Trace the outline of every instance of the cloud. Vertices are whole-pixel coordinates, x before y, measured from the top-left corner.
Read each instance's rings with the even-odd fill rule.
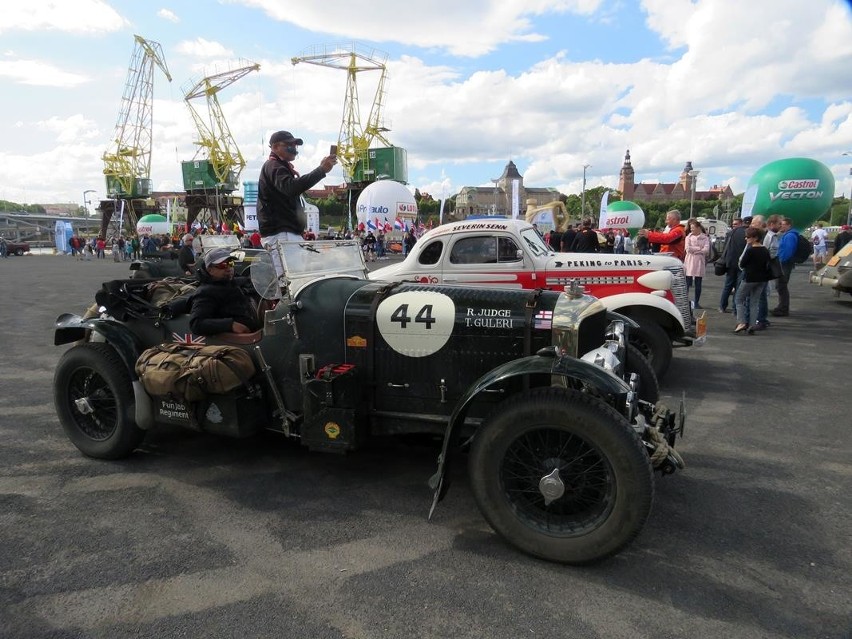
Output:
[[[396,0],[375,0],[370,3],[370,11],[364,11],[363,5],[342,0],[331,0],[321,3],[295,3],[284,0],[234,0],[234,2],[258,8],[274,19],[292,24],[311,31],[327,33],[347,39],[361,39],[376,42],[397,42],[419,47],[445,49],[453,55],[475,57],[494,51],[499,45],[512,42],[538,42],[547,38],[533,30],[531,16],[567,12],[590,15],[602,4],[603,0],[536,0],[525,2],[506,2],[502,0],[433,0],[427,3],[406,3],[402,5]]]
[[[41,130],[56,133],[55,139],[58,144],[77,143],[86,140],[97,140],[103,137],[95,122],[86,118],[81,114],[77,114],[66,118],[60,118],[55,116],[48,119],[37,122],[35,126]]]
[[[174,23],[179,23],[180,19],[175,13],[168,9],[162,8],[157,12],[157,16],[164,19]]]
[[[39,86],[68,87],[74,87],[91,81],[90,77],[61,70],[49,63],[35,60],[20,60],[4,61],[0,60],[0,77],[6,77],[19,84]]]
[[[127,21],[103,0],[27,0],[26,2],[4,3],[3,16],[0,22],[0,33],[12,31],[36,31],[51,30],[81,33],[94,33],[118,31],[128,25]]]
[[[183,54],[195,57],[204,58],[225,58],[233,56],[233,51],[214,41],[210,41],[200,37],[190,41],[182,41],[176,47],[177,51]]]

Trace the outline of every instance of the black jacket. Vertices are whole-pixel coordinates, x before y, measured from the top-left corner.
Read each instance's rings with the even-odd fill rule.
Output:
[[[258,330],[259,326],[256,309],[250,297],[240,288],[247,283],[245,278],[236,278],[232,280],[213,281],[203,267],[198,267],[198,276],[201,284],[192,298],[192,305],[189,324],[192,332],[199,335],[212,335],[225,332],[231,332],[233,322],[240,322],[253,331]]]
[[[261,169],[258,183],[257,216],[260,236],[266,237],[283,232],[302,234],[306,227],[306,218],[300,196],[327,175],[319,166],[306,175],[298,176],[291,164],[271,155]]]
[[[745,234],[746,228],[744,225],[731,230],[726,240],[726,244],[724,250],[725,258],[724,262],[728,268],[729,272],[735,272],[738,267],[738,262],[746,246]]]
[[[596,232],[588,227],[577,232],[570,251],[573,252],[582,252],[587,253],[600,252],[599,238]]]
[[[194,273],[196,268],[195,256],[190,246],[182,245],[178,253],[178,262],[180,267],[183,272],[187,272]]]
[[[769,281],[770,277],[769,268],[770,255],[769,250],[761,245],[747,247],[739,260],[739,267],[744,271],[744,281],[749,283],[764,282]]]
[[[852,240],[852,231],[844,230],[837,234],[834,241],[834,247],[833,252],[835,255],[848,243]]]

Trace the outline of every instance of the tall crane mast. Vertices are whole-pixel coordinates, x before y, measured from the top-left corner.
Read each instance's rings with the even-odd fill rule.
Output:
[[[240,62],[241,66],[211,75],[184,87],[184,100],[191,114],[198,133],[198,151],[194,160],[182,162],[182,168],[187,209],[187,224],[191,224],[207,210],[212,221],[242,221],[242,199],[231,195],[239,185],[239,177],[246,163],[228,126],[217,97],[218,93],[249,73],[259,70],[260,64]],[[206,112],[202,112],[193,106],[193,102],[202,98],[206,100]]]
[[[157,210],[156,204],[145,200],[151,196],[152,190],[150,177],[153,118],[153,86],[154,66],[159,67],[170,83],[172,78],[165,61],[160,44],[135,34],[135,42],[113,138],[103,156],[107,200],[102,200],[99,208],[102,212],[101,235],[105,237],[107,228],[119,201],[125,202],[129,222],[135,226],[136,214],[147,209]]]
[[[382,112],[385,95],[385,82],[387,78],[386,55],[374,49],[368,50],[356,44],[347,50],[337,46],[319,47],[307,51],[302,55],[291,59],[292,64],[304,63],[342,70],[347,72],[347,80],[343,114],[338,140],[338,158],[341,165],[347,182],[359,181],[359,177],[371,175],[369,167],[370,161],[369,148],[378,142],[387,147],[392,146],[383,134],[390,130],[383,125]],[[377,88],[366,124],[362,127],[357,82],[357,75],[364,72],[378,72],[379,76]]]

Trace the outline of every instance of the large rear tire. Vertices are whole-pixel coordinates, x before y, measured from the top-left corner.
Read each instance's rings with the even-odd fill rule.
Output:
[[[643,318],[635,319],[640,327],[630,329],[629,343],[635,346],[650,362],[658,380],[662,380],[671,362],[673,351],[671,340],[665,330],[655,321]]]
[[[104,343],[87,343],[73,347],[64,353],[57,366],[54,378],[54,398],[56,408],[62,427],[73,444],[86,456],[103,459],[116,459],[129,455],[143,440],[145,432],[135,424],[133,413],[133,393],[129,373],[111,346]]]
[[[652,468],[642,444],[623,416],[600,400],[578,391],[551,387],[535,389],[504,401],[482,425],[474,439],[469,460],[469,474],[474,497],[484,517],[499,535],[525,552],[547,560],[572,564],[590,563],[617,553],[640,533],[649,515],[654,493]]]

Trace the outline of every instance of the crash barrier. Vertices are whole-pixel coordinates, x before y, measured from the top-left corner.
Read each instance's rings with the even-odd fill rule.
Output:
[[[144,351],[137,361],[135,369],[146,391],[152,396],[171,396],[190,403],[203,401],[209,394],[225,394],[241,386],[249,387],[249,380],[257,373],[249,352],[239,348],[219,345],[199,346],[175,343],[156,345]]]

